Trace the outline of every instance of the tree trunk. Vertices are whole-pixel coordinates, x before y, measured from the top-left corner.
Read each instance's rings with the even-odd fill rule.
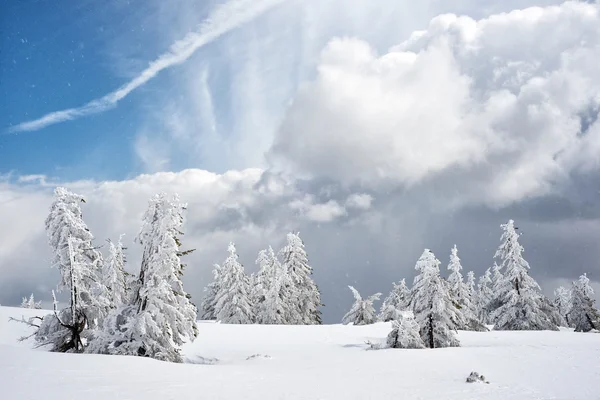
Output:
[[[433,318],[432,314],[429,314],[428,320],[429,328],[429,333],[428,331],[429,337],[429,346],[430,348],[434,348],[435,347],[433,331]]]

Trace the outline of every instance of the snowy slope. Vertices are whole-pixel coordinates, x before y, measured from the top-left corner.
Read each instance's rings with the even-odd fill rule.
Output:
[[[461,332],[459,336],[464,348],[427,350],[390,350],[367,351],[365,341],[383,341],[390,328],[388,323],[357,327],[336,325],[316,326],[286,326],[228,325],[203,322],[199,324],[200,335],[196,342],[185,347],[185,355],[196,362],[210,362],[211,358],[219,359],[211,364],[173,364],[134,357],[56,354],[31,349],[31,343],[16,343],[16,338],[24,334],[28,328],[7,320],[9,316],[36,314],[37,310],[0,307],[0,399],[141,399],[147,400],[184,399],[304,399],[334,400],[396,399],[475,400],[543,399],[586,400],[600,399],[600,334],[562,332]],[[464,379],[473,369],[484,374],[491,384],[467,384]],[[267,357],[247,358],[256,353]]]

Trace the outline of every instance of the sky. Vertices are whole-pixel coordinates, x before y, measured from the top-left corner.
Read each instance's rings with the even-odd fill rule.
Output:
[[[323,294],[325,322],[338,322],[352,303],[351,284],[364,295],[391,290],[393,281],[413,279],[415,262],[426,247],[435,251],[445,274],[451,247],[456,243],[465,270],[480,275],[491,266],[501,233],[500,224],[515,219],[532,273],[547,294],[586,273],[599,293],[600,289],[600,207],[598,202],[600,175],[600,76],[600,7],[592,1],[508,0],[501,2],[478,0],[336,0],[124,1],[78,1],[58,8],[50,1],[13,1],[3,3],[0,23],[0,304],[14,305],[31,292],[47,302],[59,276],[51,266],[44,224],[55,186],[65,186],[85,196],[84,218],[100,245],[124,232],[131,272],[138,268],[141,250],[134,242],[148,198],[158,192],[178,193],[187,204],[184,245],[198,249],[188,257],[184,284],[198,304],[210,279],[212,264],[224,261],[228,242],[234,241],[248,273],[255,271],[258,251],[268,246],[281,247],[288,231],[300,231],[314,270],[314,277]]]

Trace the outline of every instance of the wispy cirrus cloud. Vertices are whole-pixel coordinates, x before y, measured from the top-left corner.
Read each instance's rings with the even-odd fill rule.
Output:
[[[148,67],[133,79],[116,90],[100,98],[92,100],[83,106],[52,112],[40,118],[20,123],[7,129],[10,133],[14,133],[38,130],[54,124],[75,119],[89,115],[103,112],[116,106],[118,102],[127,96],[136,89],[149,81],[164,69],[183,63],[199,49],[217,39],[224,34],[252,20],[285,0],[233,0],[215,8],[209,16],[199,27],[197,31],[188,33],[184,38],[172,44],[169,50],[150,63]]]

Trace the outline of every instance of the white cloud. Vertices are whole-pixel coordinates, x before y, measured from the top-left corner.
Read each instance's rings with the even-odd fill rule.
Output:
[[[351,208],[362,210],[366,210],[370,209],[372,204],[373,198],[371,195],[362,193],[356,193],[349,196],[346,201],[346,207]]]
[[[346,210],[336,200],[329,200],[324,203],[314,203],[314,197],[311,195],[307,195],[302,199],[300,199],[290,202],[289,207],[298,212],[308,220],[316,222],[330,222],[347,214]]]
[[[596,122],[583,137],[580,133],[580,113],[599,103],[600,81],[594,66],[600,62],[600,20],[598,5],[570,2],[560,6],[528,8],[479,20],[445,14],[432,20],[427,30],[416,33],[381,56],[365,41],[345,38],[332,40],[322,52],[315,80],[301,89],[285,118],[270,154],[276,166],[315,178],[332,179],[348,185],[358,184],[375,189],[391,185],[409,188],[429,182],[439,191],[459,197],[463,202],[483,202],[496,206],[551,192],[554,183],[563,179],[574,165],[588,161],[574,158],[586,141],[592,149],[600,141]],[[597,163],[597,155],[589,154]]]
[[[20,123],[10,128],[9,132],[35,131],[54,124],[102,112],[115,106],[121,100],[156,76],[160,71],[184,62],[200,48],[212,42],[224,34],[253,19],[285,0],[233,0],[217,7],[200,26],[197,31],[188,33],[184,38],[174,43],[167,52],[161,55],[155,60],[150,62],[149,66],[133,79],[116,90],[98,99],[93,100],[80,107],[63,110],[50,113],[38,119]]]

